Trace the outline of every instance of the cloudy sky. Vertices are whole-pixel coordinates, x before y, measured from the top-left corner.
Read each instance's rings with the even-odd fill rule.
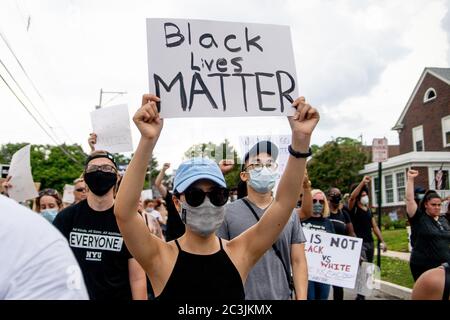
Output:
[[[380,0],[314,1],[292,0],[205,0],[189,1],[109,0],[101,1],[55,0],[51,1],[1,0],[0,5],[0,75],[10,86],[52,138],[41,129],[0,78],[0,144],[11,142],[50,143],[60,142],[79,143],[88,151],[87,138],[91,130],[90,113],[98,103],[100,87],[107,91],[127,91],[123,96],[103,95],[104,106],[127,102],[131,116],[139,106],[142,94],[148,90],[147,51],[145,18],[153,17],[199,19],[289,25],[291,30],[300,91],[310,103],[321,111],[322,119],[314,134],[313,143],[320,145],[334,137],[346,136],[362,140],[369,145],[374,137],[387,137],[391,144],[399,143],[397,133],[391,130],[399,116],[425,67],[450,67],[450,16],[448,0]],[[211,141],[217,143],[227,138],[238,148],[240,136],[260,134],[286,134],[290,132],[286,118],[266,117],[262,118],[196,119],[167,119],[155,152],[158,162],[171,162],[176,166],[187,148],[195,143]],[[133,128],[134,146],[138,143],[139,133]]]

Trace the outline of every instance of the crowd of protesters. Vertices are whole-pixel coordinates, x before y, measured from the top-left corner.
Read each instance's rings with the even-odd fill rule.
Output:
[[[348,195],[342,195],[341,190],[332,185],[325,191],[313,188],[306,172],[306,158],[311,155],[310,138],[319,119],[319,113],[302,98],[294,100],[295,115],[289,118],[293,140],[289,148],[290,156],[281,178],[277,172],[278,147],[270,141],[259,141],[244,155],[240,168],[240,183],[231,193],[223,177],[238,164],[225,159],[218,164],[206,158],[188,159],[178,167],[171,190],[162,181],[171,164],[165,162],[154,183],[160,196],[153,199],[141,199],[147,166],[163,126],[156,107],[159,97],[144,94],[142,104],[133,119],[141,134],[141,139],[124,176],[120,175],[114,156],[104,150],[95,150],[96,138],[95,132],[89,136],[90,153],[85,162],[84,172],[74,182],[74,202],[66,205],[57,189],[43,189],[33,203],[35,213],[7,198],[11,185],[9,177],[2,185],[4,195],[0,195],[0,213],[3,222],[0,226],[0,256],[19,250],[24,254],[12,262],[0,266],[0,299],[55,299],[129,300],[134,299],[178,300],[182,299],[199,300],[328,300],[331,285],[309,280],[303,229],[362,238],[361,262],[374,262],[374,233],[385,252],[387,246],[371,211],[369,192],[370,177],[366,176],[352,187]],[[406,199],[407,216],[412,229],[411,242],[413,247],[410,264],[412,274],[416,282],[412,298],[448,298],[450,283],[450,229],[448,219],[441,214],[442,199],[436,191],[413,188],[418,171],[409,170],[407,174]],[[333,286],[333,300],[344,300],[343,287]],[[25,258],[32,259],[33,263],[25,268]],[[272,190],[279,179],[276,194]]]

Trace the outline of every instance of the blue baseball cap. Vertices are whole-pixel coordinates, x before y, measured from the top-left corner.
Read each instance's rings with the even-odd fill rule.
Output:
[[[210,180],[215,183],[222,187],[227,188],[226,183],[223,175],[218,165],[213,161],[207,158],[196,157],[191,159],[184,162],[178,167],[174,180],[174,190],[179,193],[184,192],[190,185],[199,180],[204,179]]]

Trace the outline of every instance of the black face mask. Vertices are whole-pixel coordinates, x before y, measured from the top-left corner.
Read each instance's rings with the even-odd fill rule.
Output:
[[[117,180],[117,174],[110,172],[104,172],[99,170],[93,172],[85,173],[84,178],[86,183],[89,188],[95,195],[100,196],[104,195],[116,184]]]
[[[339,204],[342,198],[341,199],[341,195],[333,195],[331,196],[330,197],[330,202],[337,205],[338,204]]]

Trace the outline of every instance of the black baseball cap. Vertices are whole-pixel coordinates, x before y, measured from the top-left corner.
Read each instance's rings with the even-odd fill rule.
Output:
[[[266,140],[262,141],[260,141],[257,143],[245,154],[241,168],[241,172],[242,171],[244,170],[246,161],[251,157],[249,156],[255,156],[261,153],[265,153],[269,154],[275,161],[277,159],[279,150],[278,151],[278,147],[275,144],[270,141]]]
[[[106,151],[103,151],[99,152],[95,152],[87,157],[85,164],[85,167],[87,167],[88,163],[92,160],[98,158],[106,158],[113,162],[114,165],[117,169],[117,165],[115,161],[114,156],[110,153]]]

